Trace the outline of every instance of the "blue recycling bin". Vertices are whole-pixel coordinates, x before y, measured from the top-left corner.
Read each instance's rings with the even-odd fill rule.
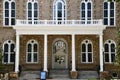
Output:
[[[45,71],[41,71],[40,74],[40,80],[46,80],[46,72]]]

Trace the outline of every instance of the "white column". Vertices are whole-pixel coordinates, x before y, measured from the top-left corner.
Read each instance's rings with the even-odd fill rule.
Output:
[[[99,36],[99,44],[100,56],[100,72],[103,72],[103,35],[101,33]]]
[[[76,71],[75,58],[75,35],[73,33],[72,38],[72,71]]]
[[[48,71],[47,68],[47,35],[45,33],[44,38],[44,69],[42,70],[47,71]]]
[[[18,39],[20,39],[18,34],[16,34],[16,47],[15,60],[15,71],[16,73],[19,72],[19,46],[20,40]]]

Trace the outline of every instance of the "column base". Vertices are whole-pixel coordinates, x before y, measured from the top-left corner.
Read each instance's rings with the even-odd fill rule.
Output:
[[[78,77],[78,72],[76,71],[71,71],[70,73],[70,77],[73,79],[77,79]]]
[[[109,71],[102,71],[104,72],[100,72],[100,79],[110,79],[111,77]]]

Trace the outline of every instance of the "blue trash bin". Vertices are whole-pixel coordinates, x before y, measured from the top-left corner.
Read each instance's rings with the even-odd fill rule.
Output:
[[[46,72],[45,71],[41,71],[40,74],[40,80],[46,80]]]

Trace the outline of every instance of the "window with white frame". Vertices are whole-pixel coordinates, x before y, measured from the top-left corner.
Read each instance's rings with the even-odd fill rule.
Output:
[[[82,60],[82,63],[92,63],[93,61],[93,49],[92,42],[89,40],[84,40],[81,45],[81,51],[82,57],[81,55],[82,59],[81,57]]]
[[[113,26],[115,26],[115,16],[116,12],[115,14],[115,9],[116,5],[115,7],[115,1],[114,0],[111,2],[110,2],[107,0],[105,0],[104,3],[104,25]]]
[[[3,62],[6,63],[10,64],[15,62],[15,53],[14,48],[15,50],[15,45],[13,41],[12,40],[8,40],[4,42],[3,47],[3,54],[4,58],[3,56]]]
[[[4,26],[8,26],[15,25],[15,18],[16,16],[15,13],[16,15],[15,10],[16,10],[15,5],[15,0],[4,0],[3,3],[3,24]]]
[[[81,5],[81,20],[91,20],[92,18],[92,0],[82,0]]]
[[[54,14],[53,19],[54,20],[58,21],[62,21],[66,20],[66,1],[64,0],[54,0],[53,7],[54,7],[53,10],[53,16]]]
[[[31,21],[38,20],[39,11],[38,6],[39,8],[38,4],[38,0],[28,0],[27,3],[27,20],[33,20]]]
[[[38,61],[38,45],[37,41],[33,40],[29,40],[27,44],[27,49],[26,47],[27,51],[27,56],[26,54],[27,58],[26,59],[27,63],[37,63]]]
[[[115,60],[115,56],[116,50],[115,49],[116,45],[114,41],[112,40],[107,40],[104,45],[104,59],[105,63],[113,63]]]

